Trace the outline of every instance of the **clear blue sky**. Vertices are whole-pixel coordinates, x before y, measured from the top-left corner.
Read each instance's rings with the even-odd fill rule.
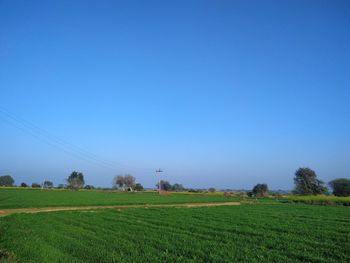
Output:
[[[29,183],[50,180],[61,184],[73,169],[84,172],[87,183],[110,187],[114,174],[131,173],[146,187],[152,187],[157,183],[153,171],[158,168],[164,169],[163,178],[190,187],[251,188],[257,183],[268,183],[271,189],[292,189],[293,175],[298,166],[307,166],[315,170],[320,178],[327,182],[333,178],[350,176],[350,1],[345,1],[136,1],[0,1],[0,114],[0,174],[11,174],[18,184],[23,181]],[[82,154],[80,148],[95,155]]]

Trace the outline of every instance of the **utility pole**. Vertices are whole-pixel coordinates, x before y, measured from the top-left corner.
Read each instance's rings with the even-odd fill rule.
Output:
[[[160,195],[161,193],[161,182],[160,177],[159,175],[158,182],[158,189]],[[158,172],[159,173],[164,172],[160,169],[156,170],[156,176]]]

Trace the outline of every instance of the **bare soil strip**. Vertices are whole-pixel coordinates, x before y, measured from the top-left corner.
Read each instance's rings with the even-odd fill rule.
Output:
[[[97,206],[90,206],[68,207],[52,207],[34,208],[30,208],[8,209],[0,210],[0,216],[6,216],[11,214],[22,213],[34,213],[45,212],[66,211],[85,210],[108,209],[113,209],[136,208],[151,208],[174,207],[185,207],[189,208],[196,207],[208,207],[223,206],[227,206],[240,205],[240,202],[218,202],[216,203],[193,203],[171,204],[160,204],[138,205],[119,205]]]

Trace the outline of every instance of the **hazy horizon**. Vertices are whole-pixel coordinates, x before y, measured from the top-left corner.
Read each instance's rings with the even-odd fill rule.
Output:
[[[102,1],[0,1],[0,175],[8,174],[14,177],[16,184],[49,181],[59,184],[74,170],[84,172],[86,184],[110,187],[114,175],[130,173],[146,187],[154,187],[157,182],[156,169],[163,169],[162,179],[191,188],[215,188],[251,189],[256,183],[267,183],[270,189],[292,189],[294,173],[299,167],[309,167],[316,171],[319,179],[328,182],[333,179],[350,176],[350,1],[328,1]]]

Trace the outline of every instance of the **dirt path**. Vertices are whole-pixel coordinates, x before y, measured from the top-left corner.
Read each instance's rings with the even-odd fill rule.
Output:
[[[119,205],[97,206],[91,206],[69,207],[54,207],[32,208],[5,209],[0,210],[0,216],[6,216],[11,214],[22,213],[34,213],[45,212],[66,211],[85,210],[108,209],[114,209],[137,208],[151,208],[174,207],[185,207],[189,208],[196,207],[206,207],[227,206],[240,205],[240,202],[218,202],[216,203],[193,203],[171,204],[158,204],[136,205]]]

